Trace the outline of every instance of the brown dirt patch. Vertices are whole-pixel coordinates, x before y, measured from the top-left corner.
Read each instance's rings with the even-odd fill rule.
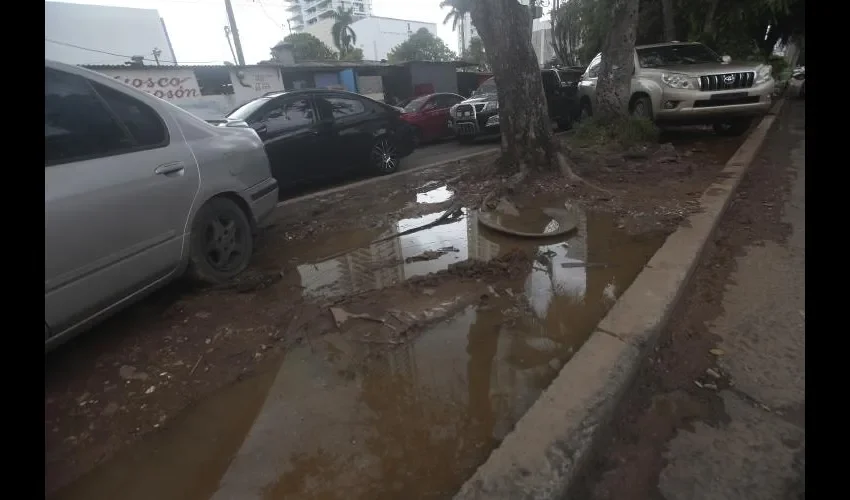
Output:
[[[199,290],[178,282],[78,338],[45,358],[45,476],[47,493],[54,491],[165,423],[194,402],[280,358],[293,345],[330,332],[356,336],[366,343],[403,343],[426,324],[482,298],[490,285],[514,278],[530,266],[528,258],[514,253],[486,264],[465,263],[441,272],[377,290],[351,287],[338,296],[307,296],[298,267],[308,265],[300,258],[308,254],[314,263],[344,250],[362,247],[383,235],[394,222],[446,209],[458,200],[476,205],[497,181],[480,178],[495,154],[388,179],[385,183],[363,186],[285,205],[275,223],[260,235],[257,254],[250,270],[230,287]],[[678,159],[669,161],[670,149],[610,164],[588,152],[578,159],[581,175],[615,193],[611,199],[555,176],[535,178],[517,198],[518,203],[540,196],[572,200],[582,205],[617,214],[620,226],[634,233],[671,231],[691,212],[698,209],[694,201],[714,177],[740,141],[716,138],[703,133],[671,137]],[[338,329],[327,309],[331,305],[381,318],[384,322],[355,319]],[[416,195],[446,184],[456,197],[448,202],[416,204]]]
[[[641,369],[631,392],[616,413],[610,434],[600,440],[585,477],[567,497],[591,500],[659,499],[661,495],[657,488],[659,474],[664,466],[663,453],[667,444],[680,429],[688,429],[691,422],[698,420],[711,424],[728,420],[722,401],[714,394],[698,387],[696,383],[717,385],[719,389],[726,387],[728,383],[709,351],[718,341],[704,326],[722,313],[722,293],[736,267],[736,257],[740,256],[746,247],[765,240],[785,241],[791,229],[780,220],[781,205],[791,185],[788,179],[778,174],[772,163],[760,156],[748,172],[695,273],[692,281],[668,326],[662,333],[654,354],[650,355]],[[706,374],[710,368],[721,378]]]

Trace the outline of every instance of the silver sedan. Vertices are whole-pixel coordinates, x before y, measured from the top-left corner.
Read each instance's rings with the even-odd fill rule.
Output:
[[[45,347],[46,351],[189,270],[194,278],[213,283],[229,280],[247,267],[253,252],[253,235],[261,221],[273,212],[279,191],[260,138],[251,128],[215,127],[167,102],[99,74],[72,66],[45,60]]]

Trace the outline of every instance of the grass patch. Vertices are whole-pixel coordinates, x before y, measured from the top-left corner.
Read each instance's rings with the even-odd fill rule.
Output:
[[[613,121],[603,121],[596,117],[591,117],[580,122],[575,127],[573,141],[577,146],[588,147],[609,146],[615,144],[625,148],[640,144],[658,142],[660,131],[650,120],[642,118],[626,117],[619,118]]]

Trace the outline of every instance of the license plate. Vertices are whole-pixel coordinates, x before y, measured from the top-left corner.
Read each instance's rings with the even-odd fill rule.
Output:
[[[748,97],[748,92],[734,92],[732,93],[714,94],[710,96],[710,100],[726,100],[739,99],[744,97]]]

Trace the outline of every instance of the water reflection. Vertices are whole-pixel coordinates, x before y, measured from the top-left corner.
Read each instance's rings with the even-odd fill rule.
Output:
[[[442,186],[423,193],[416,193],[416,203],[423,204],[433,204],[445,202],[452,198],[455,193],[446,186]]]
[[[251,401],[230,391],[217,394],[171,426],[161,439],[149,440],[124,453],[135,459],[111,461],[76,486],[63,498],[110,499],[120,497],[126,499],[305,499],[388,500],[450,497],[500,442],[579,347],[610,306],[612,297],[629,284],[663,240],[659,237],[637,239],[617,230],[609,215],[591,213],[579,216],[576,236],[536,248],[534,240],[509,239],[480,227],[472,216],[426,231],[361,248],[339,258],[298,267],[303,281],[312,293],[349,292],[393,283],[467,257],[487,260],[518,246],[535,256],[526,276],[501,284],[495,296],[417,335],[414,341],[392,348],[358,343],[340,334],[327,334],[289,352],[271,382],[249,378],[238,394],[256,393]],[[447,246],[459,249],[432,261],[404,263],[405,257]],[[228,415],[255,415],[252,425],[204,426],[197,422],[242,422]],[[398,232],[436,219],[436,214],[417,220],[401,221],[393,230]],[[186,443],[237,443],[242,445],[199,446]],[[587,268],[586,262],[610,264]],[[393,266],[376,268],[392,259]]]

